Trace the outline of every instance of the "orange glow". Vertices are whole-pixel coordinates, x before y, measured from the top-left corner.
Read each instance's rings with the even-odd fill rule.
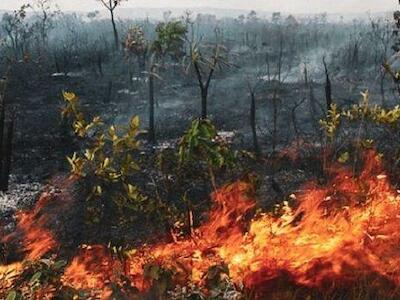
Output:
[[[13,283],[15,278],[20,275],[23,271],[23,265],[20,263],[12,263],[14,264],[6,265],[0,265],[0,292],[1,292],[3,288],[5,290],[11,287]]]
[[[400,194],[393,187],[383,169],[379,157],[372,151],[365,154],[365,166],[358,176],[342,166],[333,166],[328,170],[331,179],[323,186],[311,182],[306,185],[291,199],[294,203],[285,202],[274,212],[254,215],[255,201],[249,195],[252,187],[248,183],[239,182],[221,188],[212,195],[214,206],[207,219],[190,237],[174,242],[162,242],[132,250],[127,257],[118,259],[104,246],[87,246],[80,248],[77,254],[68,265],[62,277],[62,284],[77,289],[98,291],[104,300],[110,295],[110,282],[126,287],[128,285],[146,293],[153,283],[145,274],[145,266],[149,264],[175,270],[174,280],[176,284],[194,283],[201,286],[206,286],[205,276],[211,266],[226,264],[229,268],[230,276],[234,282],[255,291],[257,298],[272,292],[278,281],[282,279],[291,284],[321,291],[339,287],[347,287],[364,279],[372,279],[373,284],[400,287]],[[28,251],[32,257],[40,255],[48,248],[35,248],[37,251]],[[45,241],[53,241],[42,235]]]
[[[379,159],[374,152],[366,154],[366,163],[364,169],[356,179],[350,171],[338,166],[329,170],[333,178],[323,187],[310,183],[298,193],[294,210],[287,205],[281,206],[279,215],[263,214],[251,220],[245,219],[256,203],[245,195],[251,187],[241,182],[222,188],[213,195],[215,205],[207,221],[195,231],[194,235],[184,241],[147,246],[137,250],[128,260],[126,269],[133,285],[144,292],[152,283],[145,279],[143,269],[148,262],[177,270],[176,283],[192,282],[202,285],[207,270],[212,266],[223,263],[228,265],[232,279],[237,283],[243,283],[248,288],[256,290],[259,295],[267,293],[275,281],[283,277],[297,285],[320,289],[346,285],[356,282],[362,278],[377,278],[376,282],[382,281],[396,286],[400,285],[400,222],[400,196],[391,186],[388,178],[383,171]],[[74,278],[73,272],[67,272],[68,277]]]
[[[54,235],[54,230],[58,227],[60,217],[69,209],[73,202],[70,192],[75,181],[73,177],[67,178],[60,176],[53,179],[54,185],[60,187],[58,192],[51,191],[42,193],[34,208],[30,210],[17,213],[17,223],[16,230],[10,234],[0,239],[0,242],[7,244],[14,244],[18,245],[18,254],[23,255],[22,259],[32,260],[36,260],[41,258],[58,247],[58,243]]]
[[[64,285],[74,287],[75,289],[88,290],[92,290],[99,293],[97,295],[102,299],[107,299],[107,295],[109,294],[109,290],[106,286],[111,282],[117,282],[120,277],[121,263],[113,259],[105,247],[101,246],[84,246],[79,249],[79,253],[71,262],[65,272],[61,280]]]
[[[49,215],[42,213],[44,208],[48,205],[50,201],[54,201],[53,196],[45,192],[40,198],[32,211],[28,212],[21,212],[17,214],[18,221],[16,231],[6,237],[1,241],[5,243],[18,241],[21,245],[21,252],[23,253],[25,258],[29,260],[35,260],[40,258],[51,250],[55,248],[57,245],[52,232],[47,227],[49,223]]]
[[[24,271],[24,261],[36,261],[48,254],[54,252],[58,249],[58,243],[53,232],[59,220],[60,216],[73,202],[69,192],[74,182],[74,178],[67,178],[61,176],[54,179],[54,184],[63,188],[56,193],[52,191],[42,193],[35,206],[30,210],[16,213],[17,220],[16,229],[10,234],[0,237],[0,242],[5,244],[7,249],[14,250],[16,252],[5,253],[10,255],[12,260],[20,259],[20,262],[7,265],[0,265],[0,292],[4,292],[4,283],[11,286]],[[41,292],[47,294],[45,290]],[[5,282],[4,278],[8,279]],[[10,247],[7,245],[14,245]]]

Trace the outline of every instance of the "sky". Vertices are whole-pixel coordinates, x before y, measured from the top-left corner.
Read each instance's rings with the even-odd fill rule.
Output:
[[[122,6],[127,7],[210,7],[236,9],[275,11],[294,13],[316,13],[321,12],[344,13],[350,13],[377,12],[392,11],[400,8],[397,0],[246,0],[154,0],[128,0]],[[63,10],[73,10],[92,11],[101,8],[100,3],[95,0],[53,0]],[[24,3],[31,2],[31,0],[0,0],[0,9],[16,9]]]

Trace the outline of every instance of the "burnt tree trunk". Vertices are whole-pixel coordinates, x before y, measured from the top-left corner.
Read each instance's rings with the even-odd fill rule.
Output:
[[[104,76],[103,69],[103,60],[102,55],[101,53],[97,53],[97,65],[100,76],[102,77]]]
[[[61,69],[59,64],[58,59],[56,54],[54,54],[54,58],[56,70],[57,73],[61,73]]]
[[[155,144],[156,140],[155,127],[155,109],[154,88],[154,76],[153,74],[155,70],[155,66],[153,64],[150,68],[149,76],[148,80],[149,84],[149,125],[148,140],[150,144]]]
[[[333,102],[332,99],[332,90],[330,77],[326,62],[324,56],[323,61],[323,63],[324,67],[326,80],[325,87],[326,102],[327,110],[329,111],[331,108]]]
[[[7,88],[8,80],[8,75],[10,71],[9,68],[4,79],[1,81],[0,85],[0,191],[6,191],[8,188],[8,182],[10,170],[11,158],[12,149],[11,148],[13,135],[12,137],[13,127],[13,121],[6,126],[6,106],[7,106],[5,93]],[[7,131],[7,135],[5,134]]]
[[[0,115],[0,191],[5,191],[3,188],[4,184],[3,183],[2,176],[2,172],[3,170],[5,157],[4,152],[4,147],[5,143],[4,139],[5,125],[5,106],[3,97],[1,97],[2,99]]]
[[[208,91],[203,87],[201,87],[201,118],[203,119],[207,119],[208,113],[207,109]]]
[[[250,94],[251,101],[250,114],[250,122],[253,138],[253,145],[256,155],[258,155],[260,154],[260,150],[258,140],[256,126],[256,99],[255,95],[253,91],[251,91]]]
[[[7,191],[8,189],[9,184],[9,180],[11,169],[13,141],[14,127],[14,118],[12,118],[8,123],[7,130],[7,134],[3,149],[4,154],[3,159],[3,164],[1,174],[0,187],[0,191]]]
[[[5,105],[4,96],[2,95],[0,95],[1,102],[0,105],[1,105],[0,112],[0,170],[2,166],[3,154],[4,137],[5,125]]]
[[[272,97],[273,111],[273,122],[272,141],[272,151],[274,155],[277,146],[278,140],[277,142],[278,124],[278,96],[276,91],[274,91],[273,98]]]
[[[266,60],[267,74],[268,82],[272,81],[271,80],[270,64],[270,59],[268,51],[266,54]]]
[[[308,71],[307,64],[305,64],[304,67],[304,78],[305,86],[308,87]]]
[[[110,103],[112,100],[113,81],[110,79],[108,82],[106,96],[104,99],[104,103]]]
[[[384,108],[386,104],[385,95],[385,90],[384,86],[386,74],[386,72],[382,71],[382,73],[380,77],[381,77],[380,80],[380,87],[381,101],[383,107],[384,105]]]
[[[113,29],[114,38],[115,48],[117,50],[119,50],[119,38],[118,31],[116,25],[114,14],[114,10],[112,8],[110,11],[111,19],[111,21]]]
[[[146,68],[146,64],[147,56],[145,52],[144,54],[140,55],[138,55],[137,60],[139,71],[138,77],[142,77],[142,74],[145,72]]]
[[[201,68],[198,62],[194,62],[194,67],[198,81],[199,89],[200,87],[201,97],[201,118],[203,119],[207,119],[208,115],[207,107],[208,105],[208,93],[210,85],[215,69],[216,65],[216,61],[214,61],[214,64],[210,68],[207,79],[204,83],[203,78],[203,76]]]
[[[283,38],[284,37],[280,36],[279,51],[278,68],[278,81],[280,84],[282,79],[282,75],[283,57]]]

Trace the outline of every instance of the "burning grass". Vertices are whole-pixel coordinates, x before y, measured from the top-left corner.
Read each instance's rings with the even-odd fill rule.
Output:
[[[81,247],[59,276],[58,291],[67,291],[72,295],[84,291],[86,296],[97,295],[106,299],[116,295],[134,298],[147,294],[159,298],[168,294],[170,298],[178,298],[184,294],[233,298],[280,299],[319,298],[324,294],[336,299],[385,297],[394,298],[399,296],[400,276],[400,257],[399,253],[400,233],[400,197],[382,168],[381,159],[372,151],[365,154],[365,166],[357,176],[342,166],[332,166],[329,171],[331,179],[323,186],[311,182],[304,186],[295,197],[279,206],[274,212],[254,214],[256,203],[252,196],[252,186],[241,181],[221,188],[213,194],[214,206],[206,221],[189,236],[175,242],[161,242],[126,251],[112,251],[105,246],[98,245]],[[35,260],[46,254],[57,253],[58,248],[53,236],[38,223],[24,226],[23,241],[31,241],[30,236],[34,233],[34,241],[38,243],[41,235],[45,244],[28,242],[29,247],[25,246],[25,260]],[[22,225],[39,214],[39,207],[21,219]],[[15,273],[4,287],[18,289],[12,279],[19,277]],[[2,266],[0,280],[4,279],[12,266]],[[13,272],[22,272],[19,264]]]

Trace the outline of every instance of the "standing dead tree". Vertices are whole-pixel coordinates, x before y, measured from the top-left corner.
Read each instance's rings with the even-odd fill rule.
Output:
[[[8,122],[7,120],[6,109],[7,111],[6,94],[7,87],[9,80],[9,75],[10,71],[8,70],[6,74],[0,81],[0,191],[4,191],[8,190],[10,172],[11,170],[12,146],[13,142],[14,122],[14,116],[10,116]]]
[[[53,9],[53,0],[36,0],[32,6],[32,7],[36,12],[36,21],[34,24],[38,31],[41,44],[43,50],[46,50],[48,43],[48,39],[49,31],[53,29],[54,25],[54,18],[61,14],[60,9]]]
[[[259,156],[261,155],[261,148],[259,144],[257,132],[257,99],[256,92],[259,86],[263,81],[262,77],[258,74],[257,73],[257,77],[253,79],[249,77],[247,79],[247,86],[250,99],[250,109],[249,118],[252,135],[253,144],[253,148],[256,155]]]
[[[386,72],[384,66],[388,60],[390,55],[390,46],[393,41],[394,33],[392,32],[393,24],[389,20],[385,20],[379,19],[375,20],[371,19],[370,21],[371,27],[370,31],[367,33],[367,37],[374,46],[372,50],[374,51],[374,62],[377,68],[376,72],[379,73],[380,81],[380,90],[382,102],[383,106],[385,103],[385,86],[384,86],[387,73]]]
[[[18,60],[23,59],[28,49],[30,39],[32,35],[32,26],[27,22],[26,18],[27,14],[27,9],[31,7],[28,5],[22,5],[19,9],[14,11],[11,13],[5,13],[2,18],[1,23],[2,28],[7,36],[7,44],[10,49],[13,53],[14,59],[18,61]]]
[[[210,45],[204,46],[201,45],[197,42],[192,42],[190,49],[190,63],[187,69],[188,71],[192,65],[197,79],[200,91],[201,97],[201,119],[207,119],[208,115],[208,98],[210,85],[214,75],[217,70],[223,67],[231,67],[226,57],[226,50],[221,44],[217,43],[211,46]]]
[[[299,142],[300,134],[300,128],[298,124],[296,110],[308,99],[305,97],[299,101],[296,101],[292,107],[291,110],[291,116],[293,128],[297,143]]]
[[[115,9],[125,0],[99,0],[105,8],[109,11],[112,25],[114,37],[115,49],[118,50],[119,48],[120,41],[119,40],[119,35],[116,24],[115,17]]]
[[[324,56],[323,58],[323,62],[325,74],[326,80],[325,85],[325,89],[326,101],[327,111],[329,111],[333,102],[332,99],[332,87],[331,83],[330,76],[325,58]]]

